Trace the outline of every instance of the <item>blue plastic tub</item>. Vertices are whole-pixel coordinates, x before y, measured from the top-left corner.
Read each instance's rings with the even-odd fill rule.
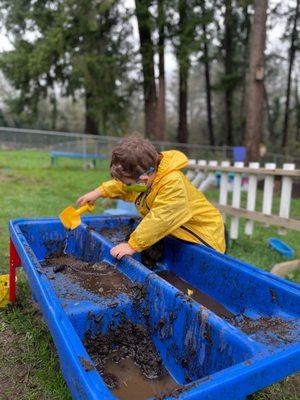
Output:
[[[64,229],[58,219],[18,220],[10,222],[10,235],[20,257],[34,297],[38,303],[51,333],[59,355],[62,372],[74,399],[112,399],[116,398],[97,371],[83,343],[87,336],[107,332],[110,326],[118,327],[122,318],[143,326],[148,330],[153,344],[161,357],[164,366],[181,388],[174,391],[168,390],[154,398],[161,399],[174,398],[196,400],[238,400],[298,370],[300,363],[300,328],[299,324],[300,298],[299,286],[214,251],[201,245],[192,245],[167,236],[163,243],[163,257],[151,270],[140,263],[138,254],[135,259],[128,257],[117,263],[108,253],[113,244],[102,234],[114,228],[121,234],[123,227],[133,228],[136,222],[128,217],[89,217],[83,219],[84,223],[74,231],[68,232]],[[84,261],[91,263],[106,262],[143,290],[143,295],[137,306],[136,299],[125,293],[120,293],[110,298],[90,292],[63,273],[54,273],[50,267],[43,267],[42,263],[48,255],[62,252],[74,255]],[[225,317],[192,299],[159,276],[172,272],[184,280],[193,291],[199,290],[219,302],[231,315]]]
[[[269,245],[283,256],[288,258],[292,258],[294,255],[294,250],[284,242],[281,240],[277,238],[270,238],[268,241]]]

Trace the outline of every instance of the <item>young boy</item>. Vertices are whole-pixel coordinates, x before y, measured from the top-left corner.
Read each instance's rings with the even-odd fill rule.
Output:
[[[136,252],[140,252],[150,247],[168,234],[177,238],[194,243],[201,243],[218,251],[224,253],[226,248],[224,234],[224,223],[218,210],[194,187],[186,176],[180,170],[188,165],[188,158],[180,151],[172,150],[158,153],[152,144],[143,138],[135,137],[127,137],[113,149],[110,167],[110,172],[113,180],[102,183],[101,186],[79,198],[76,204],[81,205],[87,202],[94,203],[100,196],[134,202],[143,219],[129,238],[128,242],[119,244],[111,249],[111,255],[118,259],[126,255],[132,255]]]

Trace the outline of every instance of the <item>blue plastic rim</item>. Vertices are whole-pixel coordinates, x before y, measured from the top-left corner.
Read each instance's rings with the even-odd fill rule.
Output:
[[[84,224],[68,233],[57,219],[19,220],[10,222],[10,235],[20,257],[32,292],[39,305],[52,336],[60,359],[62,372],[74,399],[116,399],[95,369],[86,370],[81,360],[94,364],[83,344],[83,340],[87,332],[105,332],[112,321],[118,326],[121,313],[134,322],[146,326],[167,370],[184,390],[174,397],[181,399],[200,400],[238,400],[299,370],[300,364],[300,328],[299,323],[300,301],[300,290],[297,284],[289,282],[201,245],[193,245],[168,237],[164,240],[163,258],[152,272],[137,259],[127,257],[117,264],[117,269],[132,282],[142,285],[147,290],[142,306],[149,311],[147,321],[134,305],[131,298],[122,294],[110,300],[91,293],[71,281],[61,273],[51,279],[44,272],[41,263],[49,253],[54,253],[63,248],[67,254],[73,254],[84,261],[93,262],[103,261],[116,266],[109,252],[113,244],[100,233],[103,228],[120,230],[122,226],[134,226],[134,219],[127,217],[100,217],[83,217]],[[235,316],[227,321],[188,297],[156,274],[162,269],[172,272],[196,288],[216,299]],[[282,322],[283,331],[277,331],[277,324]],[[164,321],[164,329],[159,329],[160,321]],[[174,398],[172,392],[164,398]]]
[[[277,238],[269,238],[268,241],[269,245],[283,256],[288,258],[292,258],[294,255],[294,250],[283,241]]]

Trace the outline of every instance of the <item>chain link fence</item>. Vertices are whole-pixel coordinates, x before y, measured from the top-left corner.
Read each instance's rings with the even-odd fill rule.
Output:
[[[94,154],[101,154],[109,159],[112,148],[119,142],[120,137],[92,135],[77,133],[62,132],[38,130],[0,127],[0,149],[4,150],[15,149],[38,149],[51,152],[52,151],[81,154],[83,159],[85,155]],[[159,151],[170,149],[177,149],[183,151],[191,159],[215,160],[220,161],[226,160],[233,161],[233,147],[229,146],[215,146],[195,144],[184,144],[165,141],[161,142],[157,141],[151,141]],[[281,165],[286,162],[291,162],[296,164],[296,168],[300,168],[300,158],[287,155],[272,153],[266,153],[260,161],[261,163],[272,162]]]

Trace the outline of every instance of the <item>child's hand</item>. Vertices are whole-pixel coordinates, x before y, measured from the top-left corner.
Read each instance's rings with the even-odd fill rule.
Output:
[[[118,259],[121,259],[123,256],[128,255],[133,255],[136,251],[127,243],[121,243],[111,249],[110,254],[114,257]]]
[[[84,195],[77,199],[76,204],[80,206],[85,204],[88,203],[94,203],[100,196],[101,198],[101,193],[98,187],[96,189]]]

